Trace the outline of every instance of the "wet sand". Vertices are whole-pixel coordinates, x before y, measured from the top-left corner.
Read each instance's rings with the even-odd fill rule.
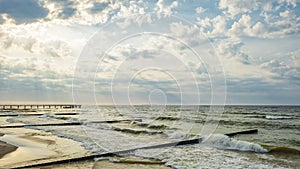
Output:
[[[5,142],[0,141],[0,158],[1,158],[7,154],[12,152],[16,150],[18,147],[8,144]]]
[[[114,161],[117,159],[113,157],[112,158],[100,160],[101,161],[83,161],[60,165],[53,165],[49,166],[41,167],[41,169],[50,169],[48,168],[55,169],[105,169],[172,169],[154,160],[143,159],[135,157],[125,157],[126,161]],[[147,161],[146,163],[144,162]]]

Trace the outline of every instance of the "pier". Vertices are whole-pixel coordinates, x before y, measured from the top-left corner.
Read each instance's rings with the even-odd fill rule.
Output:
[[[34,104],[26,104],[22,105],[18,104],[19,105],[10,104],[12,105],[7,104],[5,105],[0,105],[0,110],[13,110],[24,109],[22,110],[29,109],[70,109],[81,108],[81,105],[69,104]]]

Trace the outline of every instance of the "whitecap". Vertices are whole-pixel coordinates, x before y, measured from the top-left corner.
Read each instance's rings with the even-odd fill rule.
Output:
[[[280,120],[278,119],[292,119],[292,117],[286,116],[276,116],[270,115],[266,115],[266,119],[276,120],[276,119]]]
[[[211,134],[213,135],[205,136],[204,135],[201,145],[203,145],[220,149],[238,150],[241,151],[251,151],[255,152],[264,153],[268,152],[268,150],[263,148],[262,146],[258,144],[245,141],[236,140],[225,135],[221,134]]]

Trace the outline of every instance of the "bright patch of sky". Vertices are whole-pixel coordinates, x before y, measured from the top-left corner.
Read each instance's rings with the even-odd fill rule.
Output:
[[[300,98],[300,19],[299,14],[300,2],[296,0],[282,0],[276,1],[250,0],[188,1],[183,0],[177,1],[165,0],[151,1],[58,0],[0,0],[0,103],[36,102],[72,102],[96,104],[220,104],[299,104]]]

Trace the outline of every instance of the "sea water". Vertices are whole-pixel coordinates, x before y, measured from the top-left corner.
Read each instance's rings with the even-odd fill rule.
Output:
[[[65,109],[31,110],[40,113],[45,113],[41,116],[19,116],[6,119],[11,123],[16,123],[37,124],[42,123],[81,122],[82,126],[56,126],[34,127],[34,129],[49,131],[59,136],[73,139],[82,142],[84,147],[90,151],[98,153],[111,152],[167,143],[181,140],[202,137],[202,143],[194,145],[174,146],[155,149],[139,150],[135,151],[130,154],[142,157],[161,159],[167,165],[176,168],[292,168],[297,168],[300,164],[300,107],[296,106],[225,106],[224,111],[216,116],[211,116],[210,106],[141,106],[84,106],[80,109],[72,110]],[[259,134],[241,135],[231,138],[223,134],[238,131],[246,130],[248,129],[258,129]],[[207,117],[213,117],[212,123],[217,127],[215,131],[206,135],[202,135],[201,130],[207,123]],[[78,112],[78,116],[57,116],[52,114],[56,113],[71,112]],[[133,120],[129,121],[110,123],[104,121],[117,120],[125,120],[123,119]],[[8,113],[24,114],[29,113],[19,110],[7,112]]]

